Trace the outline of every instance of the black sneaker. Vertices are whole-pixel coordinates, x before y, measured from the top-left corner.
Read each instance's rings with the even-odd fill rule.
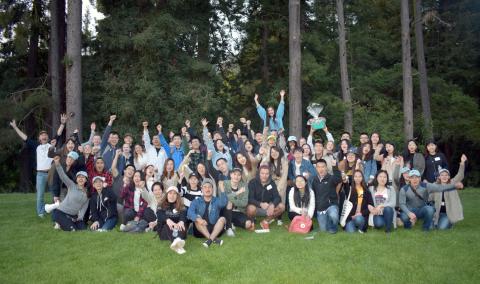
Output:
[[[212,241],[213,240],[209,239],[205,241],[204,241],[202,245],[206,248],[209,248],[212,243]]]
[[[215,239],[214,242],[216,244],[220,246],[224,245],[223,244],[223,240],[219,239]]]

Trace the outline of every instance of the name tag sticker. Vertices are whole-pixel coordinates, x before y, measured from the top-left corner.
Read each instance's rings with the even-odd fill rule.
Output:
[[[271,184],[270,186],[269,184],[266,188],[267,190],[271,190],[272,188]]]
[[[434,160],[436,161],[440,161],[442,159],[439,157],[435,157]]]

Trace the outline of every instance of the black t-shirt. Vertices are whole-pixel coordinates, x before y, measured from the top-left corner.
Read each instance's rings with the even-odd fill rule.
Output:
[[[206,204],[205,210],[203,215],[202,218],[207,221],[208,224],[210,224],[209,219],[209,210],[210,202],[205,202]]]

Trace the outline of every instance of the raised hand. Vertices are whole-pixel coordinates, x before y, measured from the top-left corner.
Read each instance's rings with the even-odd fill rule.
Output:
[[[464,188],[464,186],[462,182],[458,182],[455,184],[455,188],[458,190],[460,190]]]
[[[92,122],[90,126],[91,131],[94,132],[96,129],[96,123],[94,122]]]
[[[77,129],[76,128],[73,132],[74,134],[78,134],[79,130]]]
[[[185,122],[185,126],[188,128],[190,128],[191,123],[190,120],[186,120]]]
[[[234,127],[234,124],[229,124],[228,128],[228,132],[232,132]]]
[[[79,145],[78,147],[78,151],[79,153],[83,153],[84,151],[84,149],[82,145]]]
[[[13,128],[17,128],[17,125],[15,120],[13,120],[8,124]]]
[[[250,128],[251,124],[251,120],[247,120],[246,123],[247,124],[247,128]]]
[[[117,149],[115,153],[116,156],[120,156],[122,153],[122,149]]]
[[[259,103],[258,102],[258,100],[259,96],[256,92],[254,98],[255,102]]]
[[[156,128],[158,132],[158,133],[162,133],[162,125],[161,124],[157,124]]]
[[[209,122],[208,122],[206,118],[203,118],[201,121],[202,126],[205,128],[206,128]]]
[[[57,155],[53,158],[55,165],[59,165],[60,163],[60,157],[61,156]]]
[[[286,93],[284,92],[286,91],[282,89],[280,92],[280,96],[283,98],[284,97]]]
[[[463,164],[468,160],[466,155],[464,154],[463,153],[460,160],[461,162],[461,164]]]
[[[217,120],[216,124],[220,126],[224,125],[223,124],[223,118],[222,117],[218,117]]]
[[[210,160],[212,159],[213,153],[211,150],[208,150],[207,159]]]
[[[52,139],[50,142],[50,144],[53,148],[54,146],[55,148],[57,141],[56,139]]]
[[[110,116],[109,120],[110,118],[110,122],[114,122],[116,119],[116,115],[110,115]]]
[[[65,124],[68,120],[68,118],[67,114],[63,113],[62,115],[61,113],[60,120],[61,124]]]
[[[143,120],[142,125],[144,128],[144,129],[148,128],[148,124],[149,126],[148,121],[144,121]]]

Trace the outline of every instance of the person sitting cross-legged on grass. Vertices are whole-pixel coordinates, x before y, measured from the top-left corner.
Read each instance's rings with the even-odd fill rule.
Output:
[[[336,165],[335,159],[333,162],[333,175],[328,174],[328,170],[327,163],[324,159],[320,159],[316,164],[317,177],[314,178],[312,184],[312,189],[315,195],[315,201],[317,214],[317,218],[319,225],[319,230],[323,232],[327,231],[331,233],[336,233],[338,229],[339,214],[338,199],[336,189],[337,185],[342,182],[341,174]]]
[[[463,184],[459,182],[455,184],[444,184],[420,183],[421,174],[418,170],[414,169],[409,172],[410,184],[403,187],[399,193],[399,206],[402,211],[400,217],[406,229],[410,229],[418,219],[424,219],[423,228],[424,231],[428,231],[432,228],[432,224],[435,208],[428,202],[429,194],[433,192],[443,192],[463,188]]]
[[[124,201],[123,220],[123,224],[120,225],[120,231],[129,232],[131,231],[138,232],[144,231],[149,224],[143,219],[144,212],[147,207],[148,203],[141,197],[141,193],[145,188],[145,183],[144,176],[142,172],[137,170],[134,174],[133,179],[133,184],[126,184],[123,188],[120,196]]]
[[[225,191],[229,202],[224,210],[224,216],[226,219],[227,236],[235,237],[232,227],[232,223],[236,226],[251,230],[254,230],[254,224],[253,220],[247,217],[245,213],[248,202],[248,189],[242,178],[242,169],[238,168],[233,168],[230,172],[230,180],[219,182],[219,191]]]
[[[253,218],[257,216],[266,217],[260,224],[263,229],[269,229],[269,223],[276,218],[281,218],[281,216],[285,210],[285,206],[281,202],[281,198],[277,189],[275,182],[272,181],[270,173],[270,169],[268,165],[261,165],[256,178],[250,181],[248,185],[249,196],[248,201],[249,204],[246,211],[249,218]]]
[[[388,174],[385,170],[378,171],[371,187],[369,189],[371,195],[373,200],[373,205],[368,205],[370,214],[373,219],[373,223],[375,228],[379,229],[385,226],[385,231],[388,233],[392,231],[392,229],[396,224],[396,214],[395,210],[396,200],[396,192],[394,188],[390,185],[387,184],[389,179]]]
[[[198,238],[204,238],[208,239],[203,244],[207,249],[213,243],[220,245],[223,245],[223,240],[217,238],[223,233],[226,221],[225,218],[220,216],[220,212],[227,204],[228,200],[225,192],[219,192],[218,196],[213,196],[213,181],[209,179],[204,179],[202,186],[202,190],[203,196],[192,201],[187,213],[188,219],[194,222],[193,225],[193,235]]]
[[[315,209],[315,196],[312,190],[309,188],[307,178],[302,175],[297,175],[295,179],[295,185],[289,192],[289,208],[288,217],[291,221],[297,216],[306,216],[311,219],[313,217]]]
[[[345,231],[348,233],[353,233],[357,231],[357,229],[359,233],[364,233],[368,227],[368,222],[369,212],[368,208],[373,205],[373,201],[370,192],[369,192],[364,179],[364,173],[360,170],[355,170],[353,174],[353,178],[352,182],[349,186],[343,187],[352,192],[348,193],[345,193],[345,196],[350,196],[350,202],[352,202],[353,206],[346,220]]]
[[[83,220],[84,215],[87,210],[88,206],[87,188],[86,185],[88,178],[87,173],[83,171],[78,172],[76,175],[76,183],[67,177],[60,163],[60,156],[56,155],[54,159],[56,170],[62,182],[67,185],[68,190],[64,200],[60,204],[53,212],[54,221],[59,224],[61,229],[65,231],[73,231],[86,229],[86,226]]]
[[[170,186],[166,191],[161,200],[159,206],[157,213],[157,231],[161,240],[170,240],[171,243],[170,248],[179,254],[183,254],[186,252],[184,248],[186,236],[186,229],[185,225],[186,219],[186,212],[183,200],[175,186]]]
[[[112,230],[115,226],[117,222],[117,205],[116,207],[117,200],[115,195],[110,187],[106,187],[105,178],[101,176],[95,176],[92,180],[95,191],[90,199],[90,213],[92,224],[90,227],[93,231],[99,231],[99,232]]]

